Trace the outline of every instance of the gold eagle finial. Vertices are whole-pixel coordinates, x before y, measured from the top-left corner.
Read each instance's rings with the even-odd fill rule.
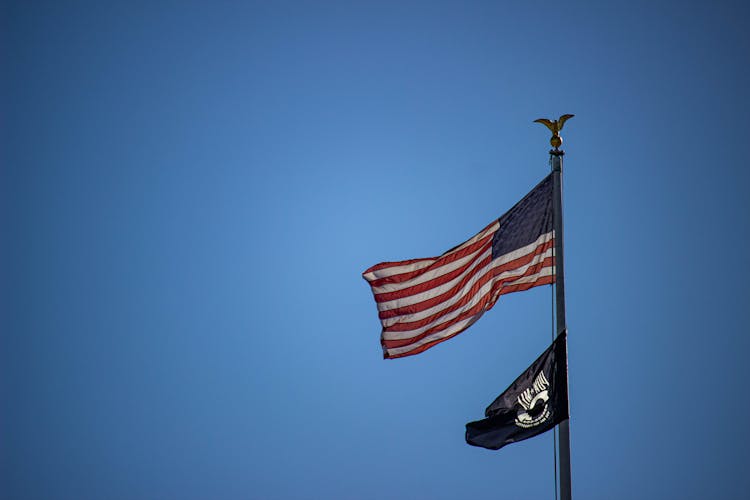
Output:
[[[561,146],[563,141],[559,133],[563,128],[564,123],[570,118],[571,118],[575,115],[570,114],[566,114],[561,116],[558,120],[551,121],[548,119],[541,118],[533,121],[536,123],[541,123],[551,130],[553,135],[550,140],[550,144],[556,149],[557,149]]]

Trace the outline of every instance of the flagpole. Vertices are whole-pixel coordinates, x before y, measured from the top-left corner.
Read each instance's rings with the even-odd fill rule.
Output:
[[[554,147],[550,152],[553,187],[553,217],[555,264],[556,329],[558,335],[566,330],[564,279],[564,252],[562,194],[562,168],[564,152],[558,148],[563,144],[559,133],[564,123],[574,115],[563,115],[558,120],[552,121],[545,119],[539,119],[534,121],[544,124],[554,133],[549,143]],[[561,500],[571,500],[572,495],[571,490],[570,439],[569,418],[559,424],[559,439],[558,456]]]
[[[553,226],[555,233],[555,280],[556,302],[556,323],[558,335],[566,330],[564,283],[563,225],[562,202],[562,163],[563,151],[556,149],[551,151],[553,183]],[[559,424],[559,456],[558,460],[560,469],[560,490],[561,500],[571,500],[570,436],[569,425],[569,418]]]

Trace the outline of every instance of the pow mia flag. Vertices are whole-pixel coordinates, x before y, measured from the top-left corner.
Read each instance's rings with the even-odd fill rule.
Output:
[[[566,332],[562,332],[550,347],[494,401],[485,411],[485,419],[466,424],[466,442],[471,445],[496,450],[510,443],[521,441],[545,432],[568,418],[567,365]]]

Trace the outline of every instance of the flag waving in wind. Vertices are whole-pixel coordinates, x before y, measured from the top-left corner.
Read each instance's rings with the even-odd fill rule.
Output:
[[[567,355],[566,332],[562,332],[548,349],[503,392],[485,411],[485,419],[466,424],[466,442],[471,445],[496,450],[508,444],[530,438],[547,431],[568,418],[567,367]]]
[[[511,209],[472,238],[437,257],[380,263],[366,270],[362,275],[372,288],[382,326],[381,342],[385,358],[396,358],[417,354],[464,331],[492,307],[501,295],[554,282],[553,258],[552,177],[549,175]]]

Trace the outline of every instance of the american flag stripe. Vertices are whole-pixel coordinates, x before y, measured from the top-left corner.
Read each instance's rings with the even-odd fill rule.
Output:
[[[397,308],[403,298],[409,298],[409,302],[417,302],[440,293],[455,286],[459,281],[465,281],[467,277],[473,276],[478,271],[485,269],[492,260],[491,244],[481,251],[481,253],[477,252],[471,259],[459,268],[429,279],[429,277],[421,283],[417,283],[411,286],[402,286],[401,289],[385,293],[375,293],[374,296],[380,311]],[[414,282],[421,281],[418,277]]]
[[[444,277],[454,273],[459,273],[474,262],[481,251],[491,250],[492,235],[488,235],[482,240],[472,245],[444,260],[440,259],[439,266],[431,266],[429,270],[420,269],[403,273],[372,281],[371,285],[376,294],[376,300],[385,293],[398,291],[408,287],[427,282],[437,277]]]
[[[381,344],[386,358],[395,358],[417,354],[465,330],[494,305],[500,295],[554,282],[553,233],[551,211],[551,176],[548,176],[501,218],[494,221],[473,237],[438,257],[381,263],[366,270],[363,275],[372,288],[382,326]]]
[[[448,290],[442,294],[430,298],[421,302],[380,312],[381,322],[386,330],[394,324],[420,320],[434,315],[439,312],[447,306],[452,306],[466,301],[469,297],[464,296],[460,292],[472,286],[476,285],[477,281],[481,279],[488,267],[488,263],[484,263],[481,269],[473,269],[471,273],[466,275],[468,280],[456,286],[463,285],[460,290]]]
[[[492,259],[491,254],[491,248],[487,248],[480,256],[481,260],[475,261],[475,265],[470,269],[466,269],[465,273],[448,282],[438,279],[419,287],[405,287],[401,291],[388,294],[378,294],[373,286],[373,290],[378,304],[378,309],[384,312],[396,309],[398,314],[404,314],[398,310],[400,305],[405,303],[410,307],[419,306],[426,303],[432,298],[444,293],[454,294],[461,291],[456,289],[456,285],[465,284],[475,277],[491,268],[501,267],[501,271],[508,271],[531,262],[536,254],[550,249],[552,245],[552,233],[541,235],[537,242],[503,256]]]
[[[432,335],[428,338],[423,338],[404,347],[386,348],[384,345],[384,357],[389,358],[395,358],[408,356],[418,354],[432,347],[457,335],[465,330],[481,317],[483,313],[480,313],[469,318],[465,321],[456,324],[445,330],[439,335]],[[530,276],[528,282],[514,285],[503,288],[499,295],[503,295],[509,293],[519,291],[523,291],[536,286],[546,285],[554,283],[554,272],[552,268],[547,268],[538,276]]]
[[[451,338],[465,330],[481,317],[482,314],[480,313],[448,328],[439,334],[434,334],[430,337],[424,338],[407,346],[403,347],[388,348],[384,347],[384,357],[389,358],[394,358],[403,357],[420,353],[435,345]]]
[[[383,329],[382,340],[417,339],[449,326],[454,323],[479,312],[489,310],[500,295],[507,293],[504,289],[536,282],[538,278],[551,274],[553,260],[551,255],[546,258],[539,259],[520,274],[515,272],[510,276],[492,276],[497,273],[490,272],[477,292],[467,298],[469,300],[459,302],[438,312],[427,321],[422,321],[399,323]]]
[[[551,242],[541,245],[538,250],[524,259],[528,261],[526,265],[517,266],[509,269],[507,265],[486,266],[486,272],[471,281],[471,287],[480,287],[477,293],[471,294],[463,290],[454,292],[449,299],[439,303],[431,308],[409,314],[403,314],[396,318],[389,318],[383,321],[384,333],[393,332],[405,332],[412,331],[430,324],[434,324],[439,319],[451,319],[445,316],[454,311],[468,307],[473,303],[479,302],[481,298],[492,290],[497,291],[513,285],[531,275],[537,274],[541,269],[552,265],[552,248],[546,248]],[[404,338],[403,334],[398,338]]]
[[[418,335],[422,331],[413,331],[430,324],[442,323],[471,307],[481,299],[488,310],[496,300],[486,296],[491,290],[498,295],[497,290],[502,291],[517,284],[522,284],[528,275],[535,275],[542,267],[552,266],[551,247],[552,242],[551,237],[549,242],[539,244],[536,250],[532,251],[530,255],[502,264],[489,266],[479,274],[475,275],[461,290],[450,290],[430,300],[406,308],[396,309],[401,314],[380,320],[383,326],[383,339],[406,338]],[[393,332],[407,332],[397,335]]]
[[[499,225],[498,221],[494,221],[474,237],[460,245],[450,250],[439,257],[426,258],[395,262],[385,262],[374,266],[370,268],[363,273],[363,277],[372,284],[377,282],[378,278],[394,277],[401,274],[422,269],[431,265],[440,259],[449,258],[481,240],[486,242],[486,238],[493,236]]]
[[[429,347],[461,333],[482,316],[486,309],[481,308],[479,304],[470,311],[455,320],[440,325],[431,332],[427,332],[419,336],[401,341],[395,341],[383,339],[381,343],[388,358],[402,357],[419,353]],[[504,288],[499,292],[498,296],[517,291],[522,291],[537,286],[554,283],[552,265],[540,272],[526,277],[515,284]]]

